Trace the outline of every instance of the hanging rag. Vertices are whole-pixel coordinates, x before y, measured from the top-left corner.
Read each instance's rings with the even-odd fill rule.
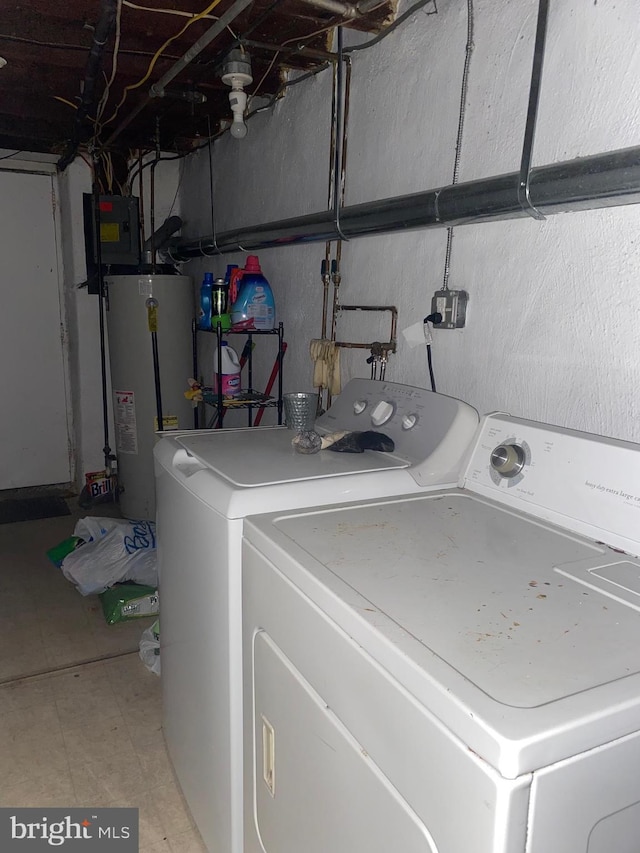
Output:
[[[310,342],[310,355],[314,365],[313,386],[327,388],[331,396],[338,395],[341,391],[340,364],[340,349],[333,340],[322,339],[315,339]]]

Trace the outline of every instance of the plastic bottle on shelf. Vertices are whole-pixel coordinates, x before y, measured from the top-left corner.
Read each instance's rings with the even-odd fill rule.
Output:
[[[214,351],[214,360],[213,389],[214,393],[218,393],[218,379],[220,379],[222,396],[227,397],[236,397],[240,392],[240,379],[241,369],[238,356],[234,349],[225,341],[221,341],[221,346],[220,365],[218,365],[218,348],[216,347]]]
[[[200,291],[200,305],[198,325],[199,329],[211,330],[212,306],[212,302],[213,274],[210,272],[205,272]]]
[[[239,268],[237,264],[229,264],[226,268],[225,278],[225,282],[229,287],[232,275],[234,270]]]
[[[211,328],[215,331],[219,323],[223,331],[229,330],[231,326],[231,319],[228,310],[228,283],[222,278],[216,278],[213,284],[211,295]]]
[[[244,269],[232,275],[232,288],[237,280],[237,293],[231,307],[231,320],[233,325],[246,323],[252,320],[254,328],[258,330],[273,330],[275,326],[275,304],[273,294],[269,283],[262,273],[258,256],[249,255]]]

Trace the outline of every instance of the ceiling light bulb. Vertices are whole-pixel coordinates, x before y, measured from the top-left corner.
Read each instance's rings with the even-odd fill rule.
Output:
[[[247,127],[242,118],[243,117],[234,116],[234,119],[231,125],[230,130],[231,135],[236,139],[240,139],[244,138],[247,134]]]
[[[233,115],[233,122],[230,129],[231,135],[235,138],[240,139],[245,137],[247,132],[247,128],[244,122],[244,115],[246,106],[247,96],[242,87],[242,83],[240,83],[235,78],[232,82],[232,89],[229,95],[229,100]]]
[[[247,133],[247,128],[244,120],[247,98],[244,88],[252,83],[252,77],[249,56],[243,50],[234,49],[228,55],[223,66],[222,82],[231,87],[229,95],[230,106],[233,114],[233,120],[230,130],[231,135],[237,139],[243,139]]]

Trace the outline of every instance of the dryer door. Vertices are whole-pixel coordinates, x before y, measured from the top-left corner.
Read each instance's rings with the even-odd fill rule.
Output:
[[[640,733],[636,733],[553,765],[535,773],[532,791],[527,850],[531,853],[547,853],[552,850],[577,853],[638,853],[640,837],[640,780],[637,775],[640,764]]]
[[[254,635],[253,662],[253,820],[247,821],[245,847],[246,852],[287,853],[387,853],[391,850],[400,850],[404,853],[437,853],[437,849],[427,829],[358,742],[264,630]]]

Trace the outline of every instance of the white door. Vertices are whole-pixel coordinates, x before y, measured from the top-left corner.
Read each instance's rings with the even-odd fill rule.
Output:
[[[0,171],[0,289],[2,299],[0,318],[0,398],[2,405],[0,424],[0,490],[45,484],[64,483],[71,481],[69,431],[64,347],[65,335],[61,309],[53,189],[53,178],[49,175],[4,171]]]

